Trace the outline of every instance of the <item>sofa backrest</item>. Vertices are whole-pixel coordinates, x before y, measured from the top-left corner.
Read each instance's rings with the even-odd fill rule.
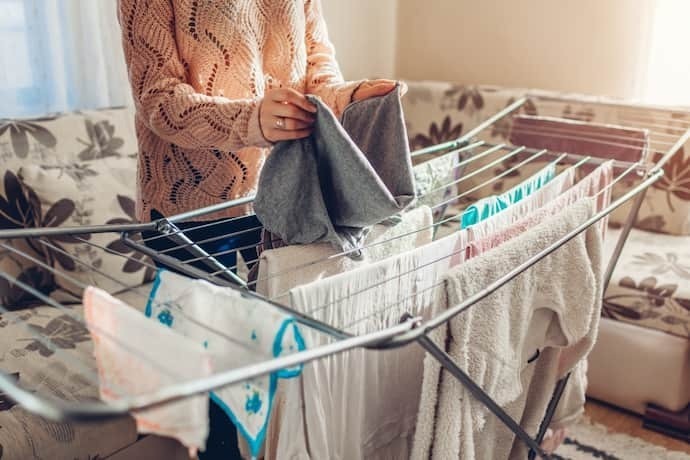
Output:
[[[0,119],[0,157],[3,168],[0,172],[0,229],[15,228],[73,226],[133,221],[135,189],[137,144],[134,128],[134,115],[130,108],[74,113],[34,119]],[[57,237],[47,240],[47,245],[36,239],[11,241],[11,246],[22,250],[53,267],[67,272],[85,282],[104,285],[104,280],[95,280],[84,265],[72,262],[61,250],[90,264],[124,274],[123,280],[133,284],[140,283],[150,275],[141,264],[127,263],[127,259],[100,251],[74,238]],[[47,294],[61,287],[73,292],[79,291],[46,269],[9,250],[0,247],[0,270],[31,284]],[[17,307],[36,301],[4,280],[0,280],[0,301],[4,306]],[[91,235],[91,242],[123,251],[127,250],[116,243],[117,234]]]
[[[460,85],[443,82],[418,81],[408,83],[409,90],[403,101],[409,136],[413,150],[457,138],[519,98],[536,92],[523,89]],[[626,107],[597,104],[599,99],[568,94],[569,102],[546,99],[561,96],[557,93],[539,92],[540,98],[529,99],[519,112],[531,115],[544,115],[632,127],[651,126],[651,150],[658,152],[665,152],[690,124],[689,112]],[[636,227],[649,231],[679,235],[690,235],[690,141],[664,166],[665,176],[649,189],[636,222]],[[526,178],[545,164],[540,162],[536,162],[513,172],[474,193],[464,201],[470,202],[487,195],[504,191]],[[515,162],[506,161],[499,165],[460,183],[458,192],[462,193],[515,166]],[[480,139],[496,144],[508,142],[510,120],[502,120],[481,134]],[[611,225],[618,226],[625,222],[631,203],[614,212],[609,221]],[[469,173],[497,158],[492,156],[472,163],[464,172]],[[632,187],[635,181],[625,181],[614,189],[614,196],[620,196]],[[653,160],[658,160],[662,153],[653,155]]]

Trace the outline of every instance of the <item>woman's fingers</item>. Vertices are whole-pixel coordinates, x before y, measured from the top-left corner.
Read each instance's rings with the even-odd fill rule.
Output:
[[[307,122],[299,120],[292,118],[278,117],[274,117],[274,126],[279,129],[288,131],[308,129],[313,125],[313,119],[311,122]]]
[[[273,128],[264,133],[264,134],[267,139],[272,142],[276,142],[281,141],[298,139],[306,137],[310,135],[312,131],[310,128],[294,130],[285,130],[277,128]]]
[[[291,103],[271,102],[271,115],[276,117],[289,118],[313,124],[315,117],[313,113],[303,110],[302,108]]]
[[[260,107],[259,120],[264,137],[271,142],[296,139],[308,136],[311,132],[311,128],[315,120],[315,114],[316,108],[301,94],[295,90],[282,88],[268,91]]]
[[[291,88],[279,88],[281,89],[272,90],[270,95],[272,100],[275,102],[287,104],[291,104],[309,113],[316,113],[316,107],[311,103],[307,99],[304,95]]]

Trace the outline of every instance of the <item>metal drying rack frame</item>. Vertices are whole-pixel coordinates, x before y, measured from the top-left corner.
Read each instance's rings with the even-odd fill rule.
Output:
[[[209,254],[187,237],[177,224],[238,206],[250,204],[254,198],[248,197],[145,223],[117,225],[102,225],[65,228],[37,228],[0,231],[0,239],[47,238],[64,235],[76,236],[99,233],[120,233],[122,242],[129,247],[189,276],[238,290],[246,297],[260,300],[290,314],[301,324],[337,340],[331,343],[290,355],[218,373],[207,378],[175,384],[164,388],[154,394],[123,398],[106,404],[98,402],[70,403],[45,399],[20,387],[10,377],[0,373],[0,390],[31,412],[54,419],[95,420],[124,415],[132,411],[148,408],[288,368],[356,348],[389,349],[416,342],[428,352],[530,448],[530,458],[539,455],[544,458],[550,457],[539,447],[569,377],[559,380],[537,436],[531,437],[441,349],[427,336],[430,332],[472,307],[632,199],[632,206],[604,275],[605,286],[608,283],[644,198],[646,190],[663,176],[663,167],[690,138],[690,121],[667,150],[661,151],[662,157],[653,164],[614,162],[616,169],[625,170],[614,180],[614,184],[628,174],[637,172],[640,182],[605,208],[545,249],[534,255],[456,306],[426,321],[404,314],[399,323],[380,331],[356,335],[318,320],[285,305],[250,291],[245,281],[216,259],[217,254]],[[482,172],[512,156],[523,154],[532,155],[492,180],[496,179],[540,157],[553,158],[555,162],[566,160],[577,165],[603,163],[604,159],[484,142],[477,137],[496,123],[519,112],[529,98],[522,97],[459,138],[413,152],[413,158],[428,155],[459,155],[466,151],[484,147],[484,151],[460,162],[466,164],[499,151],[508,151],[506,155],[474,171],[470,176]],[[196,260],[203,261],[213,272],[205,272],[160,252],[154,251],[132,236],[142,231],[156,231],[170,238],[196,256]],[[0,271],[0,277],[53,307],[68,310],[63,305],[9,274]],[[563,102],[564,98],[544,97],[535,94],[532,99]],[[0,243],[4,249],[22,253],[4,243]],[[449,221],[452,217],[435,223],[433,228]],[[0,306],[0,313],[8,311],[4,306]],[[444,186],[457,184],[462,178]],[[30,256],[24,255],[28,259],[41,263]],[[332,257],[345,257],[346,252]],[[603,104],[597,100],[589,104]],[[449,200],[456,200],[467,192]],[[632,110],[629,106],[614,104]],[[582,102],[573,98],[572,103]],[[474,189],[487,185],[491,180]]]

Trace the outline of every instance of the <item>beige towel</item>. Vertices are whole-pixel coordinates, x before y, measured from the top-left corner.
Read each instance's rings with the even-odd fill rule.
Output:
[[[601,235],[599,226],[594,226],[502,288],[451,321],[447,336],[436,340],[479,385],[518,421],[528,410],[525,406],[536,368],[527,363],[535,346],[569,351],[565,362],[560,353],[549,361],[548,369],[564,372],[571,370],[589,352],[596,336],[601,298]],[[508,458],[515,436],[494,418],[481,403],[474,399],[458,381],[426,358],[423,391],[412,458],[448,458],[481,459]],[[526,233],[492,250],[453,269],[447,276],[445,294],[438,297],[439,309],[455,306],[518,264],[551,244],[593,215],[592,200],[577,203]],[[552,391],[545,391],[541,395],[547,402]],[[536,433],[536,427],[526,427],[529,433]]]
[[[358,260],[343,256],[333,257],[340,252],[328,243],[319,243],[304,245],[292,245],[264,251],[261,255],[257,283],[257,292],[276,301],[287,303],[289,290],[297,286],[350,270],[389,256],[401,253],[429,242],[432,238],[432,218],[431,209],[427,206],[421,206],[402,215],[402,222],[392,227],[381,225],[374,226],[366,239],[365,246],[371,246],[363,251],[362,259]],[[392,240],[386,243],[376,244],[387,240]],[[420,228],[425,230],[417,232]]]

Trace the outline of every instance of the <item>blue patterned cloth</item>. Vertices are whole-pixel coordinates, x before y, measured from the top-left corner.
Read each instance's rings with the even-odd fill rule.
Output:
[[[164,270],[159,270],[146,310],[147,316],[200,343],[211,353],[214,374],[220,373],[305,350],[305,344],[296,322],[292,317],[260,300],[245,296],[237,290],[213,285],[205,281],[192,279]],[[247,441],[254,459],[258,455],[264,440],[277,384],[277,378],[291,378],[300,375],[303,366],[297,366],[230,386],[214,390],[210,394],[211,400],[224,411]]]

